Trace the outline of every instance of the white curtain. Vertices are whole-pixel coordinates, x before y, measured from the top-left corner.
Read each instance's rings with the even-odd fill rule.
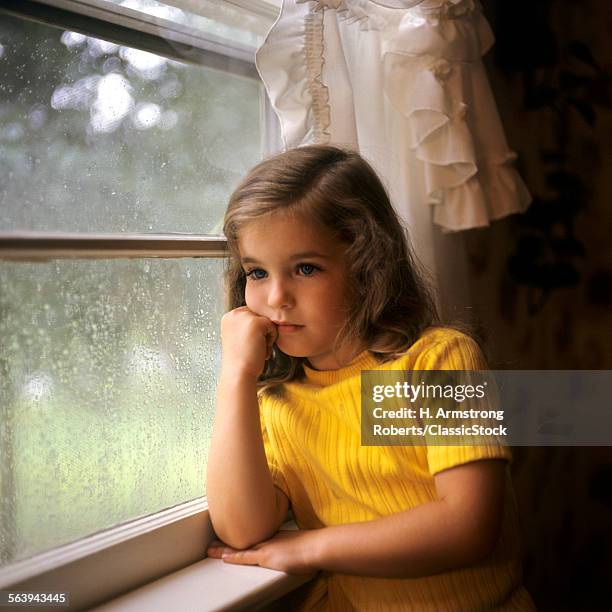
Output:
[[[257,66],[280,122],[284,149],[312,143],[331,143],[354,148],[370,161],[384,181],[396,208],[406,224],[417,256],[433,278],[444,314],[469,305],[465,256],[460,230],[488,225],[490,221],[525,209],[530,201],[529,192],[512,166],[515,154],[509,151],[481,58],[494,42],[491,30],[475,0],[317,0],[284,0],[281,13],[257,54]]]

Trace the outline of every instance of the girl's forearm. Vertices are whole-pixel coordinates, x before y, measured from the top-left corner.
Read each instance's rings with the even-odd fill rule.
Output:
[[[374,577],[403,578],[417,578],[448,571],[476,563],[489,553],[491,538],[483,537],[478,525],[468,516],[458,512],[447,501],[439,500],[418,506],[413,509],[372,521],[327,527],[313,532],[313,544],[310,548],[312,568],[334,572]]]
[[[275,489],[268,467],[262,440],[256,389],[256,380],[251,376],[245,376],[232,372],[226,374],[222,372],[217,391],[216,416],[209,454],[207,473],[207,497],[211,519],[217,535],[228,544],[236,548],[245,548],[269,537],[277,530],[276,519],[278,512]]]

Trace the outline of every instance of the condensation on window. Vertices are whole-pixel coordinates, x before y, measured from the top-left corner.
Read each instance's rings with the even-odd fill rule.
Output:
[[[255,80],[199,66],[178,62],[155,54],[76,33],[4,15],[0,21],[0,230],[74,231],[79,232],[178,232],[220,234],[222,216],[232,189],[261,156],[260,113],[261,84]]]
[[[142,515],[146,515],[205,494],[205,475],[214,409],[214,388],[220,362],[219,322],[223,311],[221,281],[223,261],[210,259],[61,261],[42,264],[0,262],[0,565],[22,559]]]

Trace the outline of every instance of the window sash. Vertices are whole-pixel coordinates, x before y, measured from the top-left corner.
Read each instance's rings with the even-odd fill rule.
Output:
[[[224,257],[228,255],[226,237],[176,233],[177,234],[109,234],[64,233],[30,232],[19,232],[0,232],[0,259],[22,261],[45,261],[52,259],[77,258],[81,259],[133,258],[161,257],[165,258],[196,257]]]
[[[254,60],[254,49],[236,42],[231,43],[214,35],[116,5],[92,0],[85,2],[77,0],[0,0],[0,10],[16,16],[59,27],[153,53],[178,61],[205,66],[253,79],[259,79]]]

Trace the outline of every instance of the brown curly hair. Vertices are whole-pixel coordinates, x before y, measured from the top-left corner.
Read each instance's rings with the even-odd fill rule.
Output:
[[[349,285],[353,298],[347,306],[346,322],[337,335],[335,347],[341,346],[356,338],[362,339],[380,362],[395,359],[409,348],[426,328],[440,323],[436,307],[409,245],[407,234],[391,204],[388,194],[374,170],[358,153],[333,146],[312,145],[293,149],[265,160],[254,167],[233,192],[224,219],[224,232],[227,237],[230,256],[225,278],[229,310],[245,305],[246,275],[240,263],[238,236],[240,229],[250,222],[263,216],[280,212],[302,215],[326,228],[346,246]],[[303,378],[303,358],[286,355],[276,345],[259,380],[260,389],[270,388],[281,383]]]

